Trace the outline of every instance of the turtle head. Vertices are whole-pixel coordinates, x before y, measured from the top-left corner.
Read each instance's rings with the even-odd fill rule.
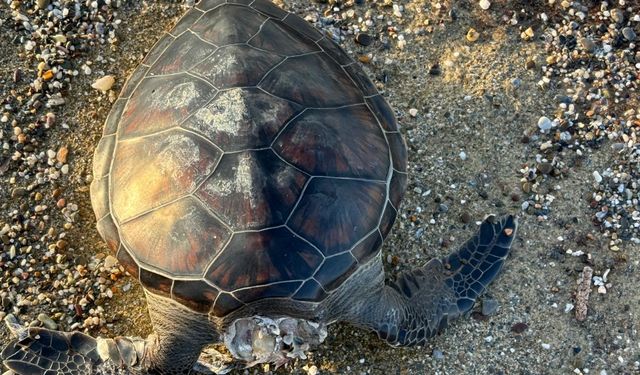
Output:
[[[236,319],[229,327],[223,336],[225,344],[234,357],[250,366],[261,363],[272,363],[279,366],[294,358],[306,359],[305,351],[323,342],[327,335],[326,325],[305,320],[286,317],[274,319],[260,316]]]

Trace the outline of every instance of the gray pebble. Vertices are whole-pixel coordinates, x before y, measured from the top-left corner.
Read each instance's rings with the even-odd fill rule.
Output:
[[[485,316],[489,316],[493,315],[497,312],[499,305],[498,301],[496,299],[488,298],[484,298],[482,302],[482,309],[481,313]]]
[[[635,41],[637,37],[637,36],[633,28],[629,27],[626,27],[622,29],[622,33],[626,40],[627,39],[629,41]]]
[[[37,316],[37,320],[41,322],[45,328],[53,330],[57,330],[57,323],[47,315],[43,313],[41,313]]]
[[[435,359],[440,360],[444,359],[444,355],[442,351],[438,349],[434,349],[432,353],[432,355]]]

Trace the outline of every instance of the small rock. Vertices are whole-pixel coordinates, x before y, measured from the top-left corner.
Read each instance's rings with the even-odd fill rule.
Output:
[[[551,173],[553,169],[553,165],[551,163],[547,162],[543,162],[538,165],[537,168],[542,174],[547,175]]]
[[[39,9],[45,9],[49,4],[49,0],[37,0],[36,4]]]
[[[520,323],[516,323],[511,327],[511,331],[515,333],[520,334],[527,330],[529,325],[523,322],[518,322]]]
[[[468,156],[467,155],[464,151],[461,151],[459,154],[460,159],[464,161],[467,160]]]
[[[495,314],[497,312],[499,305],[498,301],[496,299],[488,298],[484,298],[482,302],[482,315],[486,316],[490,316]]]
[[[440,360],[444,359],[444,355],[442,351],[438,349],[434,349],[432,353],[432,355],[435,359]]]
[[[587,38],[581,38],[579,41],[579,42],[581,46],[585,51],[592,52],[595,50],[596,46],[594,42],[591,39]]]
[[[115,80],[114,76],[110,75],[106,75],[106,76],[100,78],[95,81],[91,86],[95,89],[105,92],[111,89],[115,82]]]
[[[626,27],[622,29],[622,35],[629,41],[635,41],[637,37],[637,36],[633,28],[629,27]]]
[[[490,1],[486,0],[480,0],[479,5],[483,10],[487,10],[489,9],[491,5]]]
[[[368,46],[372,44],[373,42],[373,38],[368,34],[364,33],[360,33],[356,35],[355,40],[357,43],[363,46]]]
[[[534,69],[536,66],[535,61],[532,59],[528,59],[525,64],[525,68],[529,70]]]
[[[56,156],[57,161],[64,164],[65,162],[66,164],[68,153],[68,148],[65,146],[63,146],[57,151]]]
[[[480,35],[475,29],[471,28],[470,28],[466,35],[466,39],[470,42],[474,42],[478,40]]]
[[[114,257],[110,255],[109,255],[105,258],[104,263],[104,267],[108,269],[110,269],[116,265],[117,263],[117,259]]]
[[[548,117],[544,116],[543,116],[539,118],[537,125],[541,131],[542,133],[549,131],[552,127],[552,122]]]
[[[57,323],[47,315],[43,313],[41,313],[37,316],[37,320],[41,322],[45,328],[52,330],[56,330],[57,328]]]
[[[418,110],[415,108],[411,108],[409,111],[410,116],[412,117],[416,117],[418,113]]]
[[[472,220],[472,219],[471,215],[467,212],[464,212],[461,214],[460,221],[463,223],[467,224],[471,222]]]
[[[598,183],[602,182],[603,178],[602,177],[599,173],[598,171],[593,171],[592,175],[593,175],[595,182]]]

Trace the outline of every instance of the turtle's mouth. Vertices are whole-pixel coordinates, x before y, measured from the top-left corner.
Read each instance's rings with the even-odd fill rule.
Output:
[[[255,316],[247,318],[237,319],[230,325],[224,335],[224,343],[235,358],[244,362],[249,366],[269,362],[279,366],[294,358],[306,359],[306,351],[324,341],[327,336],[326,325],[305,320],[287,317],[274,319],[260,316]]]

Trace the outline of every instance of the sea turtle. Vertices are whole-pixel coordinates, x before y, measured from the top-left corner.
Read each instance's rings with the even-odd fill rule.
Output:
[[[343,321],[371,329],[393,346],[419,345],[466,311],[500,271],[515,235],[516,219],[512,216],[485,218],[477,234],[452,254],[398,276],[393,282],[385,283],[380,248],[395,219],[407,182],[407,151],[391,109],[358,65],[331,40],[300,18],[264,0],[203,0],[187,12],[170,32],[163,36],[128,80],[109,115],[95,153],[91,197],[99,232],[125,269],[143,285],[154,330],[148,338],[95,339],[79,332],[65,333],[38,328],[25,329],[2,352],[3,363],[18,374],[92,374],[120,368],[132,373],[175,374],[199,373],[194,367],[205,345],[223,341],[235,358],[249,365],[262,362],[282,363],[324,340],[328,323]]]

